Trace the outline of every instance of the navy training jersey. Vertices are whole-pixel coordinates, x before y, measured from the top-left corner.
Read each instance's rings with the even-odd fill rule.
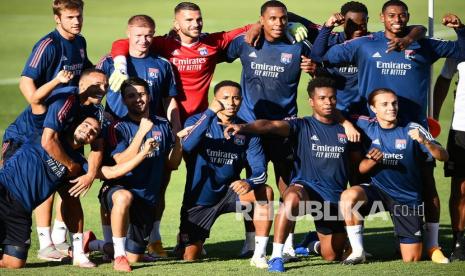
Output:
[[[348,170],[349,152],[355,148],[348,140],[343,127],[336,123],[330,124],[326,124],[319,121],[313,117],[296,118],[287,121],[290,127],[290,138],[294,140],[294,164],[291,179],[291,183],[296,183],[310,187],[320,194],[324,200],[333,203],[338,203],[341,193],[346,189],[348,181]]]
[[[61,132],[69,128],[76,118],[86,116],[92,117],[98,120],[102,124],[104,118],[102,105],[81,105],[79,100],[78,87],[71,86],[69,87],[65,87],[54,90],[52,97],[47,100],[48,104],[48,109],[43,124],[43,128],[49,128],[57,132]]]
[[[194,126],[194,127],[187,136],[182,139],[183,149],[187,154],[186,164],[187,170],[187,177],[183,204],[190,206],[195,205],[204,205],[208,206],[217,204],[226,193],[230,185],[233,181],[240,180],[240,173],[247,163],[250,164],[252,172],[250,178],[245,179],[253,188],[266,182],[267,179],[265,159],[259,136],[244,134],[237,134],[226,140],[223,133],[224,127],[218,124],[218,117],[212,110],[208,109],[205,112],[191,116],[185,123],[185,127]],[[244,121],[236,117],[233,123],[244,123]]]
[[[146,81],[149,87],[150,101],[151,102],[150,109],[151,111],[155,112],[159,111],[162,106],[162,98],[169,97],[173,97],[177,96],[177,90],[172,67],[168,60],[153,54],[149,54],[143,58],[138,58],[127,56],[127,71],[129,76],[136,76]],[[122,118],[127,115],[127,108],[122,99],[120,91],[114,91],[109,88],[106,97],[106,110],[117,117]],[[114,72],[114,65],[113,60],[110,55],[108,55],[103,57],[97,66],[97,68],[103,70],[108,77]]]
[[[357,119],[356,123],[364,132],[368,139],[369,148],[378,148],[383,154],[383,159],[382,163],[376,165],[370,173],[373,184],[378,187],[400,203],[412,206],[420,205],[422,202],[422,195],[423,185],[421,173],[421,169],[422,165],[427,159],[432,157],[426,147],[411,139],[408,133],[409,130],[417,128],[423,133],[428,140],[436,143],[432,137],[421,125],[412,122],[407,124],[398,124],[395,128],[389,129],[383,129],[379,124],[376,119],[370,119],[365,116],[361,116]]]
[[[4,134],[3,141],[14,141],[22,144],[33,137],[42,135],[44,124],[46,122],[46,127],[52,128],[56,131],[63,131],[74,119],[76,115],[81,115],[86,114],[102,121],[103,117],[103,109],[99,106],[92,105],[90,106],[80,106],[78,100],[78,88],[73,86],[59,88],[54,90],[52,95],[45,101],[45,104],[50,111],[50,115],[47,115],[48,111],[42,114],[33,114],[30,105],[26,107],[24,111],[16,118],[14,122],[7,127]]]
[[[458,41],[449,41],[427,38],[412,43],[406,51],[394,51],[386,53],[388,40],[382,32],[378,32],[331,47],[323,59],[335,64],[348,62],[358,65],[359,92],[366,100],[371,92],[378,88],[390,88],[396,92],[399,102],[399,117],[404,121],[412,121],[426,126],[426,119],[427,97],[429,89],[430,65],[442,57],[449,57],[458,58],[465,55],[465,29],[457,31]]]
[[[263,40],[257,49],[247,44],[244,39],[244,34],[235,38],[229,46],[227,53],[227,58],[230,63],[238,57],[242,64],[241,84],[243,101],[239,111],[238,116],[248,122],[260,119],[280,120],[289,117],[297,116],[297,90],[301,72],[300,65],[302,55],[309,56],[309,49],[302,43],[291,44],[287,41],[270,42]]]
[[[59,185],[62,184],[67,172],[66,167],[48,155],[44,149],[40,146],[40,136],[34,139],[28,140],[3,166],[0,170],[0,185],[4,186],[14,197],[17,200],[22,203],[25,209],[30,213],[53,193],[57,190]],[[77,152],[71,149],[66,142],[63,142],[64,149],[71,157],[75,161],[83,165],[85,161],[84,157]]]
[[[62,37],[56,29],[42,38],[34,45],[34,46],[31,54],[28,59],[21,75],[33,79],[37,88],[54,79],[60,70],[67,70],[73,72],[73,78],[68,84],[60,84],[56,87],[71,86],[77,86],[82,72],[83,70],[91,67],[92,65],[87,56],[86,43],[85,38],[78,34],[73,40],[68,40]]]
[[[46,114],[46,113],[41,114],[37,115],[32,113],[31,107],[29,104],[23,111],[15,120],[14,122],[9,125],[5,131],[3,138],[3,142],[14,141],[22,144],[33,137],[41,136],[43,128],[43,124]]]
[[[364,114],[368,115],[366,104],[359,93],[358,84],[358,69],[356,65],[349,62],[344,62],[336,65],[332,64],[328,64],[322,69],[322,73],[327,73],[336,81],[337,93],[337,109],[350,114]],[[310,56],[315,62],[321,62],[326,51],[335,45],[343,43],[347,40],[344,32],[332,33],[330,28],[323,26],[320,31],[315,41]]]
[[[160,145],[134,169],[118,181],[127,184],[127,188],[134,194],[145,201],[149,205],[154,206],[159,199],[160,189],[165,169],[165,162],[167,157],[175,142],[171,129],[167,120],[157,116],[151,115],[150,118],[153,123],[152,130],[147,133],[145,139],[154,138]],[[111,154],[113,156],[126,150],[132,141],[139,128],[139,122],[132,121],[127,115],[114,125],[113,133],[110,143],[117,145]]]

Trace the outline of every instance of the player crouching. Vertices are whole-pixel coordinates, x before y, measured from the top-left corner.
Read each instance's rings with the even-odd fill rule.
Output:
[[[186,155],[187,179],[181,212],[180,239],[176,251],[177,255],[186,260],[192,261],[200,258],[203,244],[209,236],[211,228],[218,217],[222,214],[232,212],[241,212],[245,206],[249,211],[252,203],[254,209],[253,222],[256,229],[256,246],[250,264],[259,268],[267,268],[266,247],[273,214],[271,207],[274,192],[265,183],[267,179],[265,159],[259,137],[252,135],[234,135],[231,140],[226,139],[223,133],[224,125],[245,122],[236,116],[242,101],[241,88],[238,83],[230,81],[222,81],[214,87],[214,98],[209,107],[205,112],[190,117],[186,122],[184,130],[179,133],[182,138],[182,146]],[[240,172],[249,163],[252,173],[250,178],[240,179]]]

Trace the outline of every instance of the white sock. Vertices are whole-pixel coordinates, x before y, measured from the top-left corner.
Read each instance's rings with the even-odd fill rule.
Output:
[[[62,221],[55,219],[54,222],[52,231],[51,236],[51,238],[54,244],[58,244],[66,242],[66,233],[68,229],[67,230],[66,224]]]
[[[111,225],[103,225],[102,223],[102,229],[105,243],[112,243],[112,232]]]
[[[357,254],[361,255],[364,251],[363,244],[363,225],[355,225],[353,226],[346,226],[346,229],[348,236],[352,249],[352,254]]]
[[[96,251],[103,252],[103,247],[106,243],[105,241],[99,240],[93,240],[89,242],[89,250],[92,251]]]
[[[84,263],[89,261],[87,257],[85,255],[83,249],[83,233],[75,233],[69,232],[70,240],[72,242],[73,254],[73,262]]]
[[[69,235],[70,235],[70,239],[72,243],[73,251],[73,256],[77,256],[79,254],[84,254],[83,249],[83,233],[74,233],[70,232]]]
[[[289,233],[287,238],[286,239],[284,244],[284,248],[288,249],[293,248],[291,249],[295,248],[293,246],[293,241],[294,233]]]
[[[283,252],[284,244],[276,243],[273,242],[273,249],[271,259],[276,258],[282,258],[283,256]]]
[[[52,244],[53,244],[51,237],[51,234],[50,227],[36,227],[38,235],[40,250],[47,247]]]
[[[155,221],[153,224],[153,228],[150,234],[150,237],[149,242],[152,243],[156,241],[161,241],[160,226],[160,221]]]
[[[425,236],[425,246],[427,250],[428,250],[434,247],[438,247],[438,241],[439,227],[439,223],[432,223],[428,222],[424,224]]]
[[[266,250],[267,244],[269,237],[259,236],[255,236],[255,248],[253,258],[260,258],[258,257],[266,256]]]
[[[255,248],[256,239],[255,232],[246,232],[245,235],[246,239],[245,240],[245,245],[246,245],[248,250],[254,250]]]
[[[119,256],[126,256],[125,245],[126,237],[113,237],[112,240],[113,240],[114,250],[114,258],[118,257]]]

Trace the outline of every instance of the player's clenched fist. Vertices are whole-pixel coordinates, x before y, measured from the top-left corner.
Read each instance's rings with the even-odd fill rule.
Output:
[[[150,119],[146,118],[142,118],[139,125],[139,129],[144,133],[145,133],[149,132],[152,128],[153,127],[153,123]]]
[[[328,20],[324,23],[325,26],[331,28],[336,27],[342,25],[345,21],[345,20],[344,16],[340,13],[334,13],[334,14],[330,16]]]
[[[458,16],[449,13],[444,16],[442,20],[442,24],[450,28],[461,28],[464,26],[461,22],[460,18]]]
[[[421,144],[424,144],[429,142],[425,136],[421,133],[419,129],[413,129],[409,131],[408,134],[413,140],[415,140]]]
[[[372,160],[377,163],[381,162],[383,158],[383,153],[377,148],[371,148],[367,154],[366,153],[366,158]]]
[[[69,82],[74,76],[74,74],[70,71],[65,70],[61,70],[57,75],[56,78],[59,82],[64,84]]]

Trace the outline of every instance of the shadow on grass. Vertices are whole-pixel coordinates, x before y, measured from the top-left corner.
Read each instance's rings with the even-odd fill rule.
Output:
[[[371,261],[390,261],[400,259],[400,255],[396,251],[396,245],[397,241],[393,232],[393,227],[381,227],[379,228],[366,228],[364,231],[364,243],[366,251],[373,255]],[[243,244],[243,240],[237,240],[213,243],[209,243],[208,239],[205,248],[208,253],[208,258],[203,259],[203,261],[207,261],[228,260],[237,259]],[[451,226],[449,225],[441,225],[439,235],[439,242],[443,249],[444,253],[448,256],[451,250],[452,235]],[[303,240],[305,233],[295,234],[294,243],[296,244]],[[271,235],[268,247],[266,252],[271,253],[272,237]]]

